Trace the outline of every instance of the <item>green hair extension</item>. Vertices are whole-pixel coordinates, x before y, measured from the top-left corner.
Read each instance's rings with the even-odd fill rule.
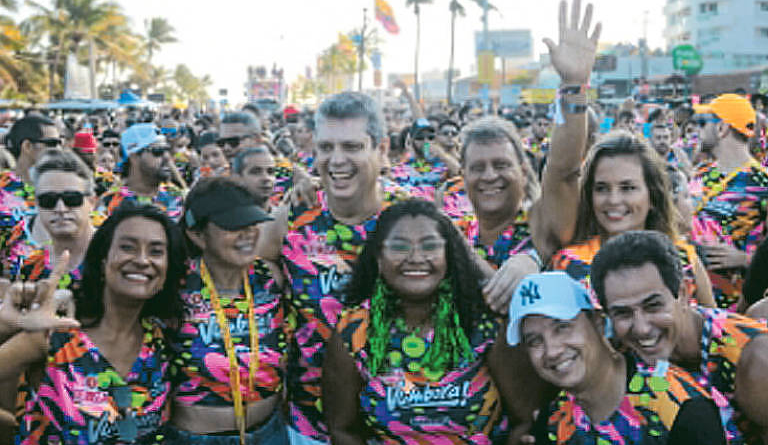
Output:
[[[460,323],[458,312],[453,302],[452,289],[449,280],[443,279],[438,288],[438,300],[433,310],[432,319],[434,330],[434,338],[431,346],[421,361],[421,367],[434,376],[442,376],[445,370],[459,365],[463,359],[470,361],[474,358],[474,354],[466,334]],[[371,299],[370,316],[370,324],[367,331],[370,348],[370,354],[367,361],[367,366],[371,375],[376,375],[383,367],[390,340],[390,330],[392,323],[402,320],[394,320],[395,304],[391,290],[379,277],[375,286],[375,292]]]

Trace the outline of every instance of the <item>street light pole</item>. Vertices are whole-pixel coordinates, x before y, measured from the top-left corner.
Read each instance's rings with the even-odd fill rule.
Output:
[[[359,92],[362,92],[363,71],[363,67],[365,52],[365,36],[367,24],[367,8],[363,8],[363,24],[360,37],[359,52],[359,63],[358,72],[359,76],[358,83],[358,88]]]
[[[488,0],[483,0],[482,6],[483,8],[482,22],[483,24],[483,51],[485,52],[490,50],[489,34],[488,25],[488,15],[489,7]],[[485,112],[486,112],[490,109],[489,105],[490,97],[489,90],[490,86],[488,84],[484,83],[481,88],[481,99],[483,103],[483,107]]]

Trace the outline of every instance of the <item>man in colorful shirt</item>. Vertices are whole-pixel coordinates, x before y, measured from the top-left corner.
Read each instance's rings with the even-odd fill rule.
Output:
[[[411,196],[432,201],[435,199],[435,193],[445,180],[458,174],[460,170],[460,165],[457,159],[447,153],[440,145],[435,143],[435,131],[427,119],[421,118],[415,121],[412,127],[409,139],[410,143],[411,155],[403,162],[398,165],[393,165],[391,169],[391,177],[399,186],[407,190]]]
[[[291,343],[292,352],[289,357],[287,381],[290,414],[289,429],[292,444],[315,444],[328,442],[327,429],[323,422],[320,387],[324,342],[331,334],[344,306],[343,289],[351,273],[351,265],[356,259],[365,241],[368,232],[375,229],[376,218],[385,205],[384,195],[378,184],[381,163],[386,155],[382,115],[375,102],[369,97],[356,93],[342,93],[324,101],[317,112],[315,134],[314,167],[320,177],[322,190],[317,193],[319,206],[285,204],[273,212],[275,220],[264,225],[259,248],[260,258],[277,261],[282,258],[291,287],[290,308],[295,318],[295,330]]]
[[[719,307],[734,310],[740,296],[744,272],[755,250],[766,234],[766,219],[768,215],[768,172],[750,154],[748,141],[754,134],[755,112],[748,100],[735,94],[725,94],[715,99],[710,104],[695,106],[696,118],[701,127],[700,138],[703,150],[712,154],[715,160],[702,165],[696,173],[690,184],[690,191],[695,203],[694,225],[691,235],[692,242],[705,246],[704,262],[707,267],[714,290],[715,300]]]
[[[656,365],[658,361],[668,360],[687,369],[710,393],[719,410],[730,444],[759,443],[768,439],[768,392],[765,388],[766,369],[768,363],[768,330],[764,321],[755,320],[724,310],[690,306],[682,295],[684,291],[683,274],[677,249],[665,235],[651,231],[630,231],[613,238],[604,244],[592,263],[591,283],[596,295],[611,321],[615,338],[648,365]]]
[[[178,221],[182,214],[184,190],[166,182],[171,178],[173,166],[171,155],[164,137],[160,135],[156,127],[152,124],[145,123],[133,125],[124,132],[121,139],[123,154],[123,163],[122,167],[124,182],[124,186],[114,187],[100,197],[100,202],[92,218],[95,226],[99,226],[125,199],[141,202],[149,202],[161,208],[171,219]]]
[[[47,118],[36,114],[31,114],[16,122],[7,135],[7,143],[8,149],[16,160],[16,169],[12,171],[3,171],[0,175],[0,270],[4,275],[15,276],[23,260],[16,250],[27,237],[26,218],[35,214],[34,197],[34,187],[31,180],[30,171],[40,154],[47,148],[61,148],[61,140],[54,122]]]

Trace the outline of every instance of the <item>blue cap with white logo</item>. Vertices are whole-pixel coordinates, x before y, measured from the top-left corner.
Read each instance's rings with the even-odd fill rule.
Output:
[[[559,271],[527,275],[518,285],[510,302],[509,315],[509,322],[507,330],[507,342],[513,347],[520,342],[520,328],[525,317],[531,315],[539,315],[564,320],[574,319],[583,310],[593,310],[587,291],[582,284],[570,277],[567,273]]]

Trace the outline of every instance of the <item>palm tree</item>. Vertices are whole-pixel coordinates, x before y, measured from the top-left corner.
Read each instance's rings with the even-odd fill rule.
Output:
[[[449,6],[451,13],[451,35],[450,52],[448,76],[447,89],[447,101],[449,105],[452,104],[452,86],[453,80],[454,60],[455,38],[455,24],[457,15],[464,16],[466,15],[465,8],[460,4],[458,0],[451,0]]]
[[[452,104],[452,88],[454,69],[455,30],[456,17],[459,15],[463,17],[467,14],[465,9],[458,0],[450,0],[449,8],[451,12],[451,35],[450,52],[448,76],[447,95],[448,104]],[[484,0],[473,0],[480,8],[484,7]],[[489,3],[487,6],[489,10],[497,10],[497,8]]]
[[[50,96],[54,95],[54,75],[60,70],[64,53],[72,52],[78,55],[82,44],[86,44],[88,54],[91,96],[96,97],[96,63],[98,51],[115,50],[121,46],[116,42],[128,32],[127,19],[118,3],[99,0],[52,0],[52,7],[49,8],[33,0],[26,1],[37,12],[26,21],[25,28],[33,37],[41,38],[47,35],[49,43],[47,52],[52,55],[50,62],[49,84]]]
[[[174,35],[175,29],[168,23],[167,19],[160,17],[155,17],[150,20],[145,22],[146,36],[145,34],[147,58],[147,63],[151,63],[151,60],[155,52],[159,50],[163,44],[178,42]]]
[[[418,75],[419,71],[418,65],[420,48],[420,8],[422,4],[428,4],[432,3],[432,0],[406,0],[406,7],[413,6],[417,21],[416,34],[417,32],[414,62],[414,92],[416,100],[420,100],[420,94],[419,79]]]

